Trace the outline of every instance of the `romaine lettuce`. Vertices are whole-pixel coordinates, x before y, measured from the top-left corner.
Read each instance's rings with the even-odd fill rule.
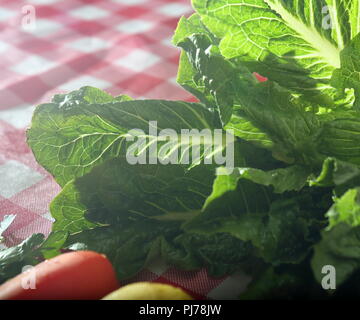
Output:
[[[58,254],[61,248],[80,249],[86,248],[107,254],[121,278],[132,277],[155,259],[160,259],[186,271],[206,267],[211,274],[218,276],[232,273],[241,267],[254,278],[244,298],[281,298],[306,294],[305,285],[313,291],[309,297],[334,297],[321,288],[322,268],[326,264],[336,266],[338,291],[360,271],[359,201],[360,175],[360,50],[360,6],[357,0],[193,0],[195,14],[188,18],[181,18],[172,42],[182,49],[177,82],[198,98],[200,103],[154,100],[133,100],[126,96],[112,97],[99,89],[86,87],[68,94],[55,96],[52,102],[38,106],[27,134],[28,142],[38,162],[51,173],[63,189],[51,204],[50,209],[55,221],[52,234],[44,243],[36,242],[36,250],[45,258]],[[150,121],[156,121],[159,130],[166,128],[181,134],[182,129],[219,130],[224,136],[232,129],[234,145],[233,170],[207,163],[206,150],[192,140],[192,146],[199,151],[199,158],[187,164],[127,163],[126,154],[132,129],[144,130],[146,142],[139,145],[138,154],[155,155],[163,160],[167,160],[184,145],[177,139],[166,154],[152,149],[154,143],[164,143],[148,130]],[[0,260],[0,273],[8,267],[8,260]],[[267,81],[260,83],[254,73],[267,77]],[[23,243],[18,254],[26,256]]]

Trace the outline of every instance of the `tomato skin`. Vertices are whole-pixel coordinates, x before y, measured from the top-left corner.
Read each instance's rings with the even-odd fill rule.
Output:
[[[25,273],[19,275],[9,280],[0,286],[0,300],[91,300],[100,299],[109,293],[117,289],[119,286],[114,270],[110,262],[105,256],[95,252],[89,251],[76,251],[74,252],[65,253],[36,265],[31,273],[35,276],[35,281],[36,289],[23,289],[22,285],[25,276],[29,278],[29,274]]]
[[[258,81],[261,82],[266,82],[268,79],[267,78],[262,76],[259,74],[255,72],[254,74]]]

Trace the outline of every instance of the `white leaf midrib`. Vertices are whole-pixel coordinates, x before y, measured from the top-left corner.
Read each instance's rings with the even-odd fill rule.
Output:
[[[319,52],[322,57],[332,66],[335,68],[340,68],[340,49],[335,46],[326,39],[312,26],[308,26],[300,20],[295,17],[290,13],[280,4],[278,0],[264,0],[272,10],[281,16],[283,20],[289,27],[295,31],[307,42],[315,49]]]

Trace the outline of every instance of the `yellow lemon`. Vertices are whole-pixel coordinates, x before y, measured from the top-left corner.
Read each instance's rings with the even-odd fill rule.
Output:
[[[146,282],[137,282],[125,286],[105,296],[102,300],[192,300],[193,298],[186,293],[186,292],[179,288],[174,287],[170,285],[158,283]]]

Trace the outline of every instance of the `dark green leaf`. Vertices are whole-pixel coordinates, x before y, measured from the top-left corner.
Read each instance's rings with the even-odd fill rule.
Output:
[[[44,234],[34,234],[28,238],[21,243],[15,246],[6,249],[0,250],[0,283],[1,283],[13,277],[22,272],[23,267],[30,265],[32,266],[38,263],[42,253],[38,250],[44,240]]]

